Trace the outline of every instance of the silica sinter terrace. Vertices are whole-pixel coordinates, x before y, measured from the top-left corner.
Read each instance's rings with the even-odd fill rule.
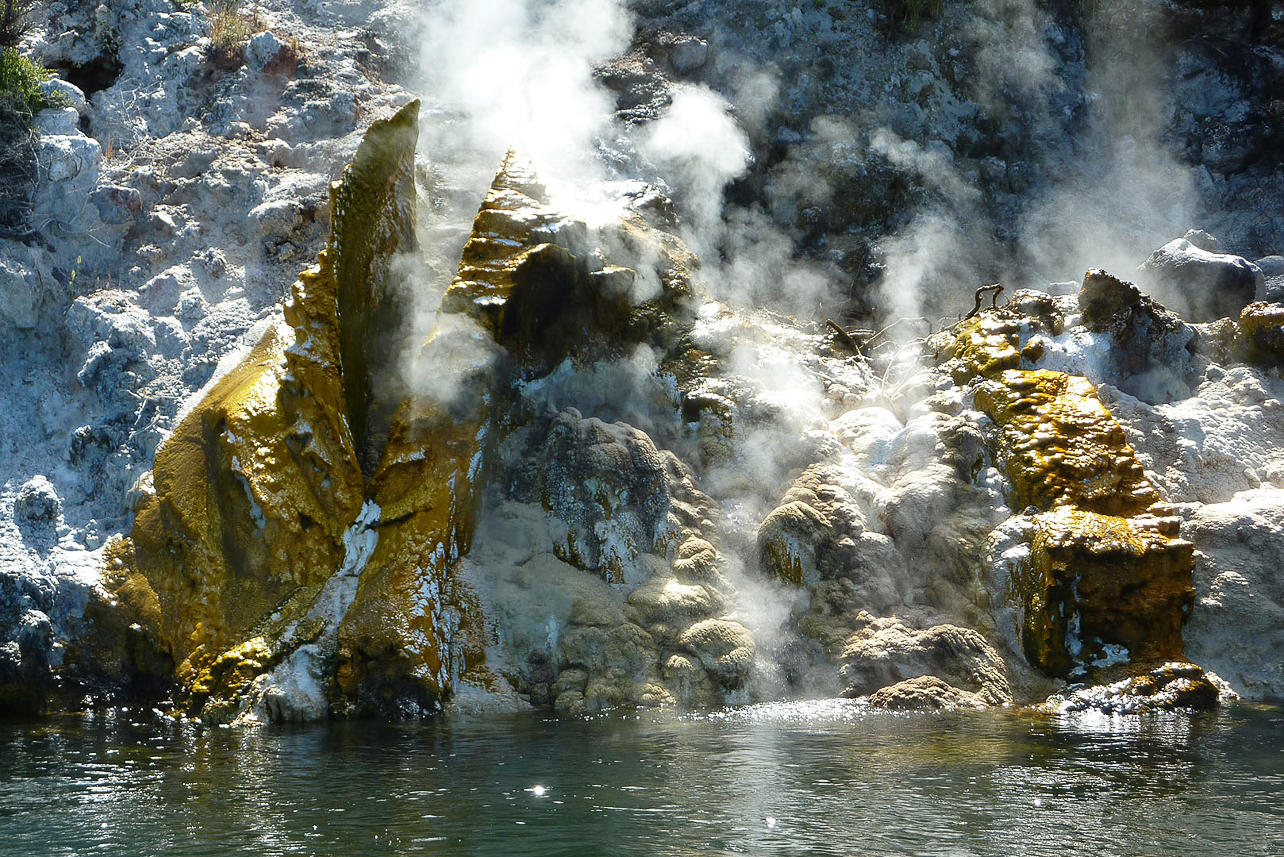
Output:
[[[869,710],[844,700],[755,706],[694,717],[655,715],[564,720],[537,713],[453,719],[404,726],[345,723],[299,728],[209,729],[114,713],[0,727],[0,852],[31,857],[98,854],[162,855],[297,854],[303,855],[892,854],[941,855],[1268,855],[1284,840],[1284,813],[1277,799],[1284,782],[1284,710],[1243,706],[1212,714],[1112,718],[1095,715],[1052,717],[997,712],[899,715]]]

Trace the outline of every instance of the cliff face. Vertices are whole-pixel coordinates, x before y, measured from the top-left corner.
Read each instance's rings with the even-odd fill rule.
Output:
[[[413,169],[418,102],[371,126],[353,162],[331,189],[334,228],[318,265],[300,276],[281,322],[272,325],[243,361],[213,385],[158,451],[149,494],[140,502],[131,536],[136,566],[155,592],[160,606],[159,645],[174,658],[185,705],[193,712],[221,719],[238,711],[251,684],[301,648],[335,636],[330,606],[320,602],[334,576],[360,574],[358,559],[379,510],[368,506],[359,450],[368,446],[368,414],[380,406],[371,394],[371,377],[394,368],[364,355],[370,319],[389,312],[390,266],[403,238],[414,233]]]
[[[1084,683],[1097,689],[1057,703],[1117,710],[1209,704],[1220,692],[1188,657],[1254,698],[1281,697],[1277,510],[1284,487],[1279,247],[1279,3],[945,4],[911,20],[894,4],[633,3],[596,5],[637,26],[634,43],[561,58],[583,71],[580,87],[495,75],[494,103],[460,102],[452,88],[495,50],[525,51],[553,23],[531,16],[521,38],[491,28],[462,60],[440,34],[470,35],[469,27],[388,5],[355,28],[349,10],[264,0],[251,37],[225,51],[208,39],[209,10],[148,0],[118,8],[68,8],[23,48],[58,68],[69,105],[36,118],[35,231],[0,238],[0,339],[12,356],[0,428],[0,708],[31,710],[95,699],[163,698],[208,721],[425,713],[442,707],[712,705],[796,695],[848,694],[892,708],[1037,702]],[[564,124],[607,103],[593,143],[550,159],[607,176],[588,190],[541,178],[519,155],[466,149],[502,103],[515,137],[483,146],[546,144],[547,124],[520,121],[508,89],[554,87]],[[1002,298],[963,317],[977,283],[1006,282]],[[1072,284],[1086,264],[1138,267],[1135,286],[1097,269]],[[395,83],[415,78],[426,109]],[[283,288],[319,245],[319,263]]]

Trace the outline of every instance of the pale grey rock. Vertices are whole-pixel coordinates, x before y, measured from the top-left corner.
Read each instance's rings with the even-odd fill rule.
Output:
[[[136,219],[142,209],[142,195],[137,188],[101,183],[90,194],[90,200],[96,208],[100,219],[107,224],[126,224]]]
[[[54,136],[73,136],[77,134],[80,115],[74,107],[47,108],[36,114],[32,121],[33,128],[38,134]]]
[[[71,83],[58,77],[54,77],[40,84],[40,89],[45,98],[51,100],[61,98],[66,100],[70,107],[80,116],[88,115],[89,109],[84,92]]]
[[[52,483],[42,475],[37,475],[23,484],[14,503],[14,514],[17,519],[28,524],[45,527],[53,527],[61,516],[62,503]]]
[[[1274,255],[1259,259],[1255,263],[1263,272],[1265,279],[1263,294],[1263,299],[1275,302],[1284,302],[1284,256]]]
[[[289,239],[303,224],[302,210],[297,200],[283,199],[263,203],[250,210],[249,217],[255,224],[256,231],[259,236],[273,243],[281,243]]]
[[[180,319],[186,322],[193,323],[197,322],[204,318],[209,313],[209,305],[201,292],[196,286],[184,290],[179,296],[175,309],[175,315]]]
[[[114,349],[124,349],[134,356],[145,354],[155,347],[155,339],[150,318],[146,311],[133,302],[133,295],[120,291],[102,291],[93,295],[76,298],[67,312],[66,321],[68,331],[79,348],[87,351],[94,343],[103,343]]]
[[[1200,229],[1190,229],[1186,233],[1182,238],[1195,247],[1206,252],[1213,254],[1221,254],[1220,243],[1216,237],[1205,231]]]
[[[1261,700],[1284,698],[1284,570],[1284,486],[1245,491],[1221,503],[1180,505],[1183,537],[1194,542],[1197,548],[1194,578],[1196,601],[1183,632],[1187,658],[1222,677],[1243,698]]]
[[[693,37],[687,37],[679,40],[672,46],[672,58],[675,71],[681,75],[689,75],[704,67],[708,59],[709,45],[705,40]]]
[[[177,358],[190,346],[189,338],[181,322],[172,317],[161,317],[156,319],[154,331],[160,354],[168,358]]]
[[[266,66],[277,60],[288,46],[283,42],[269,29],[251,36],[246,47],[246,63],[252,71],[259,72]]]
[[[168,315],[173,313],[178,305],[180,296],[195,287],[195,279],[190,268],[185,265],[172,266],[143,284],[139,290],[139,300],[142,306],[152,313],[158,315]]]
[[[69,183],[76,179],[82,179],[76,186],[92,187],[97,175],[97,167],[101,154],[101,146],[96,140],[76,134],[42,136],[37,143],[37,159],[41,169],[41,180],[51,183]]]
[[[844,694],[851,697],[865,696],[908,679],[933,676],[970,693],[986,704],[997,705],[1011,702],[1013,698],[1002,656],[977,631],[950,625],[938,625],[922,630],[914,630],[895,618],[876,618],[863,611],[856,619],[857,629],[846,642],[842,655],[843,665],[841,673],[846,684]]]
[[[17,329],[30,329],[35,327],[40,319],[39,309],[44,298],[45,292],[40,276],[33,270],[16,259],[6,255],[0,257],[0,282],[4,283],[0,291],[0,318]]]
[[[1238,256],[1208,252],[1184,239],[1177,239],[1156,250],[1137,270],[1138,285],[1162,304],[1178,313],[1188,321],[1212,321],[1224,317],[1238,318],[1240,310],[1263,295],[1265,284],[1263,272],[1249,261]]]

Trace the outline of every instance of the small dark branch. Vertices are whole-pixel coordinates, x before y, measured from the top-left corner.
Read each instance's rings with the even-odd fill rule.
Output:
[[[840,325],[832,319],[826,319],[826,324],[834,334],[836,340],[841,342],[854,353],[860,354],[860,347],[855,339]]]
[[[997,308],[997,299],[1000,293],[1004,292],[1004,287],[997,283],[977,288],[974,293],[975,301],[974,308],[964,317],[964,321],[975,316],[980,312],[983,298],[987,293],[991,295],[991,308]]]

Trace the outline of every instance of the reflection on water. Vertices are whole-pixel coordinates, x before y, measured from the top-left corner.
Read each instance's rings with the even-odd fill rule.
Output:
[[[451,720],[424,725],[354,724],[242,731],[203,728],[114,713],[35,724],[0,724],[0,853],[8,855],[384,855],[796,854],[801,855],[1255,855],[1277,854],[1284,839],[1284,710],[1249,707],[1203,716],[1037,718],[1012,713],[898,714],[871,712],[845,700],[758,706],[697,717],[647,715],[571,721],[538,714]]]

